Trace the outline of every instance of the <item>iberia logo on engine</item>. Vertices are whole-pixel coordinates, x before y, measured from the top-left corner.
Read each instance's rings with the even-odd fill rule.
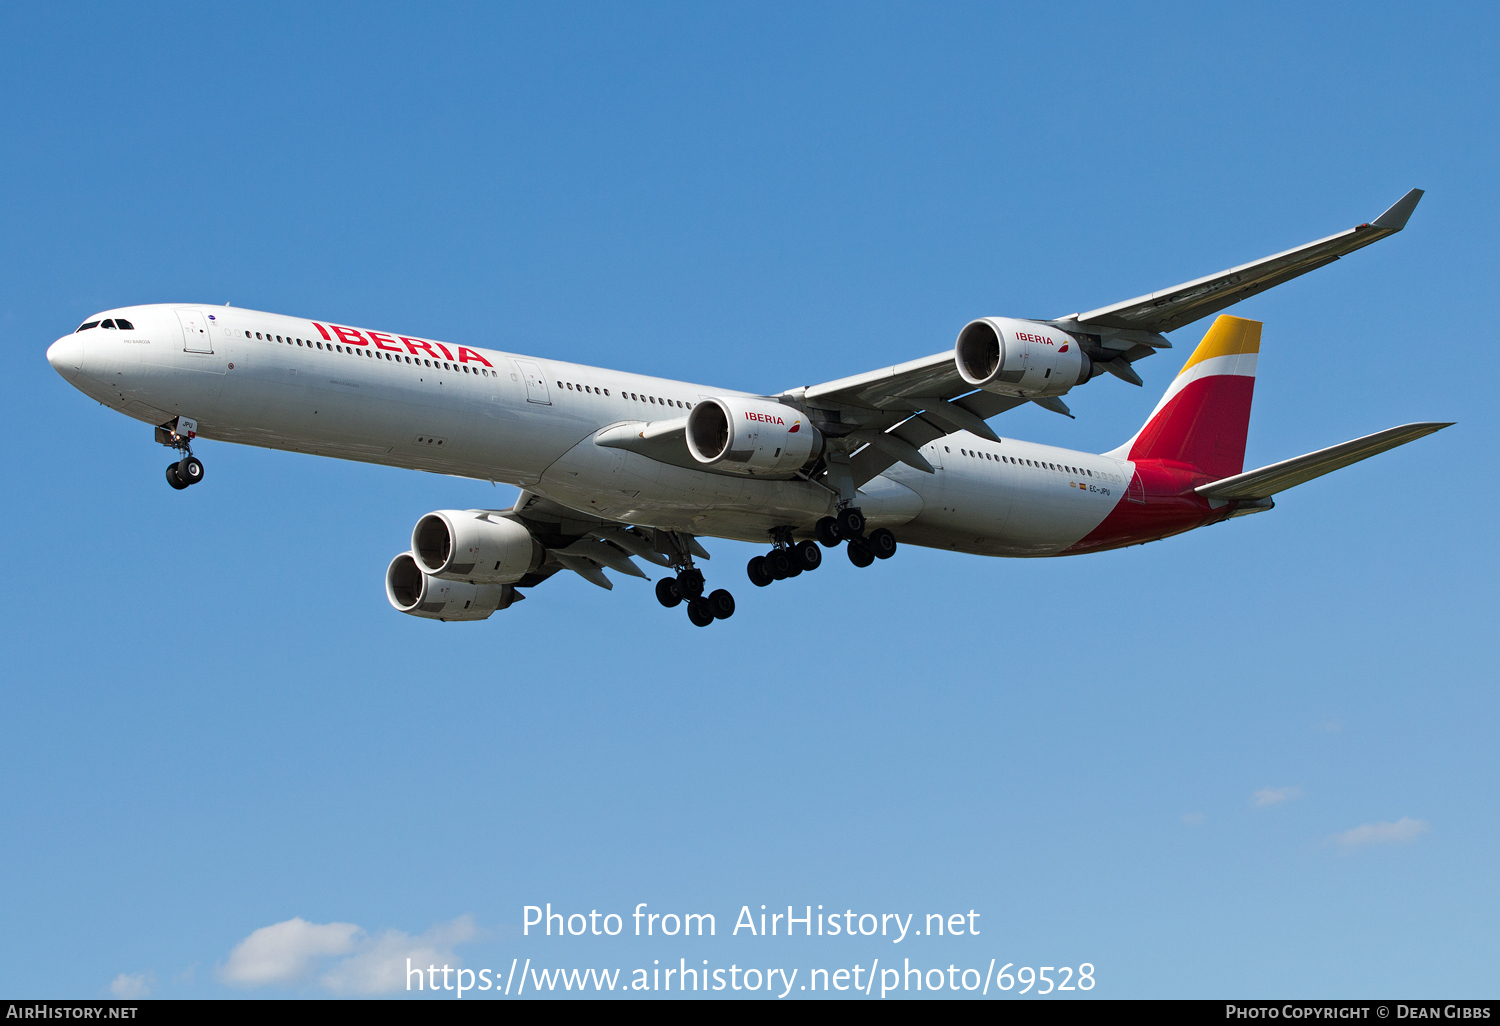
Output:
[[[781,417],[773,415],[762,414],[750,411],[746,411],[744,415],[746,419],[759,422],[780,425],[784,425],[784,421]]]
[[[1017,340],[1026,341],[1049,345],[1055,345],[1054,341],[1050,338],[1042,335],[1024,332],[1015,332],[1014,336]]]

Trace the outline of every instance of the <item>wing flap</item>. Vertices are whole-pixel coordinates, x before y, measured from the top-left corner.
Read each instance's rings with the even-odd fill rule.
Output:
[[[1422,422],[1398,426],[1314,452],[1197,487],[1195,492],[1208,498],[1227,501],[1262,499],[1450,426],[1452,422]]]

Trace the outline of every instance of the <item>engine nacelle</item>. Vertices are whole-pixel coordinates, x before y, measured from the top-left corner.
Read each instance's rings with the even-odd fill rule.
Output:
[[[411,553],[421,572],[446,581],[464,581],[476,584],[513,584],[540,567],[545,559],[545,550],[523,525],[513,520],[479,511],[440,510],[423,516],[413,530]]]
[[[686,431],[687,447],[697,461],[723,471],[742,473],[790,473],[804,466],[821,454],[823,443],[822,435],[810,422],[808,417],[793,407],[772,400],[742,397],[717,397],[700,401],[688,415]]]
[[[520,596],[511,585],[483,584],[442,580],[424,573],[411,553],[403,553],[394,558],[386,572],[386,588],[388,599],[397,610],[410,615],[446,621],[468,621],[487,619],[494,611],[507,608]]]
[[[1028,398],[1062,395],[1093,374],[1092,362],[1072,335],[1046,324],[1009,318],[983,318],[969,323],[959,334],[955,348],[956,368],[965,382],[993,393]]]

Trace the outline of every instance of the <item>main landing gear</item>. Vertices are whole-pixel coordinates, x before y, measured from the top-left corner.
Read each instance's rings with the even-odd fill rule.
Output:
[[[865,536],[865,519],[859,508],[845,507],[835,516],[821,518],[814,528],[819,541],[826,547],[834,547],[842,541],[847,542],[847,556],[856,567],[864,568],[869,566],[877,559],[888,559],[896,553],[897,543],[892,532],[884,528],[878,529]]]
[[[156,429],[156,440],[160,443],[176,450],[183,454],[179,460],[168,464],[165,474],[168,484],[175,490],[181,490],[200,482],[204,475],[204,465],[191,453],[191,439],[194,435],[193,429],[179,435],[179,423],[175,421]]]
[[[657,599],[664,607],[673,608],[686,601],[688,617],[695,626],[706,627],[718,619],[726,619],[733,615],[736,603],[730,592],[724,589],[714,590],[705,596],[705,579],[701,571],[689,564],[682,567],[675,577],[662,578],[657,582],[655,590]]]
[[[822,562],[822,554],[816,543],[811,541],[792,543],[790,528],[781,528],[773,532],[774,546],[766,555],[752,557],[747,566],[747,573],[753,585],[760,587],[818,569]]]

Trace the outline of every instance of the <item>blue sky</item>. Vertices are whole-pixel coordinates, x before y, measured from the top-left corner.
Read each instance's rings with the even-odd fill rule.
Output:
[[[7,7],[0,20],[12,54],[0,70],[0,334],[12,571],[1,595],[0,992],[18,996],[314,996],[371,991],[382,958],[415,949],[473,968],[700,963],[840,967],[906,957],[915,965],[1095,965],[1099,996],[1494,996],[1500,808],[1495,741],[1495,464],[1496,10],[1490,5],[593,5]],[[258,308],[762,391],[815,383],[940,350],[975,315],[1060,316],[1167,286],[1370,220],[1412,186],[1429,190],[1406,232],[1235,308],[1266,323],[1246,465],[1259,465],[1409,420],[1456,420],[1457,427],[1283,495],[1274,513],[1127,551],[1060,560],[998,561],[912,549],[863,573],[834,558],[819,573],[757,593],[742,577],[752,546],[710,542],[709,578],[740,596],[736,618],[699,632],[627,579],[611,593],[562,577],[485,623],[440,625],[399,616],[385,603],[381,573],[427,510],[510,504],[509,488],[207,442],[205,486],[174,494],[148,429],[89,401],[50,370],[44,349],[95,309],[181,300]],[[1028,407],[994,422],[1001,433],[1101,452],[1132,434],[1207,326],[1200,321],[1140,369],[1144,390],[1105,377],[1069,398],[1076,421]],[[906,913],[979,911],[981,935],[889,941],[725,936],[745,904]],[[714,940],[519,937],[522,906],[549,902],[566,911],[713,911]]]

